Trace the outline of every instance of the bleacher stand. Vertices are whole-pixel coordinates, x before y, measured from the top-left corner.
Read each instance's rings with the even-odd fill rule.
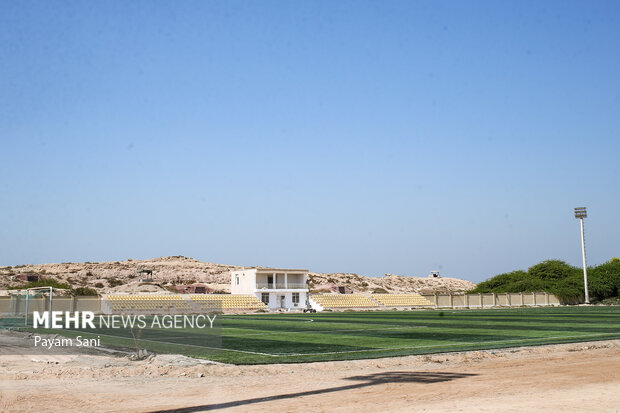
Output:
[[[422,296],[418,294],[373,294],[371,298],[377,301],[384,306],[389,307],[407,307],[430,306],[434,306],[433,303]]]
[[[107,295],[106,299],[110,302],[112,312],[152,312],[156,313],[163,312],[187,312],[192,310],[191,305],[179,295],[148,295],[126,294],[124,295]]]
[[[191,300],[203,310],[212,310],[220,307],[224,311],[228,310],[232,311],[255,310],[262,309],[267,310],[268,308],[263,302],[253,295],[245,295],[237,294],[233,295],[229,294],[200,294],[196,295],[190,295]]]
[[[135,312],[156,314],[165,313],[194,313],[219,310],[228,311],[249,311],[269,308],[255,296],[249,295],[213,294],[171,295],[161,295],[117,294],[104,297],[109,303],[109,312],[116,313],[128,313]]]
[[[326,308],[366,308],[379,307],[378,303],[363,295],[357,294],[322,294],[318,295],[313,295],[310,297],[323,307]]]

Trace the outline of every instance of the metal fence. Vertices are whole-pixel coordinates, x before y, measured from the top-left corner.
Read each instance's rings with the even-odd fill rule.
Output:
[[[448,294],[422,295],[438,308],[478,308],[501,307],[542,306],[557,306],[561,304],[560,300],[554,295],[543,292],[534,293],[468,294]],[[53,311],[92,311],[96,313],[102,313],[102,301],[100,297],[94,296],[76,297],[53,297]],[[0,314],[10,314],[14,315],[25,314],[26,308],[25,297],[21,296],[0,297]],[[29,297],[28,311],[31,315],[33,311],[44,311],[49,309],[49,297]]]
[[[474,308],[497,307],[545,306],[557,306],[561,304],[560,300],[554,295],[544,292],[536,292],[534,293],[500,293],[478,294],[445,294],[423,295],[427,300],[432,302],[436,307],[455,308]]]
[[[92,311],[98,314],[101,310],[101,298],[97,296],[84,296],[70,297],[54,296],[52,302],[52,311]],[[26,311],[26,299],[25,295],[8,296],[0,297],[0,314],[23,315]],[[40,296],[38,297],[29,297],[28,302],[28,313],[31,314],[35,311],[45,311],[49,309],[49,296]]]

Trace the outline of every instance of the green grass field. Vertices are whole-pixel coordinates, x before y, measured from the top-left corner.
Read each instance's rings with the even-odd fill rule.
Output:
[[[620,307],[600,307],[521,308],[511,309],[391,311],[373,312],[328,312],[313,314],[264,314],[219,316],[221,328],[210,331],[210,335],[201,329],[174,330],[158,329],[132,332],[126,329],[107,330],[104,335],[99,331],[102,343],[126,347],[137,347],[162,353],[175,353],[227,363],[251,364],[304,362],[359,359],[473,350],[614,339],[620,339]],[[65,335],[89,337],[82,331],[64,331]]]

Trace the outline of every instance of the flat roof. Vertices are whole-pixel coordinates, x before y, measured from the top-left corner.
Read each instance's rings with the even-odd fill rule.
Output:
[[[309,270],[307,269],[288,269],[282,268],[262,267],[249,267],[246,269],[255,269],[258,271],[280,272],[309,272]]]

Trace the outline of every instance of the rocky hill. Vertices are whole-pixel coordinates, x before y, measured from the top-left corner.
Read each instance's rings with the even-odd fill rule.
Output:
[[[317,293],[324,292],[337,291],[339,286],[343,286],[349,288],[354,292],[381,293],[403,293],[414,292],[422,294],[445,293],[458,293],[468,291],[475,288],[476,284],[466,280],[451,278],[432,278],[405,276],[390,274],[386,274],[385,277],[369,277],[356,274],[343,274],[341,273],[331,274],[309,273],[309,284],[310,290]]]
[[[61,263],[0,267],[0,289],[23,284],[23,279],[26,274],[47,276],[75,287],[90,287],[101,293],[124,292],[144,292],[165,291],[172,286],[181,284],[204,283],[214,292],[230,292],[230,270],[245,268],[240,266],[209,263],[182,256],[173,256],[144,260],[133,260],[109,262]],[[338,287],[344,287],[353,292],[369,293],[376,292],[417,292],[425,294],[454,292],[462,292],[475,288],[475,284],[465,280],[449,278],[429,278],[411,277],[388,274],[384,277],[370,277],[354,274],[337,273],[333,274],[309,273],[309,287],[312,292],[323,292],[338,291]],[[149,276],[140,270],[152,270],[152,282],[144,280]]]

